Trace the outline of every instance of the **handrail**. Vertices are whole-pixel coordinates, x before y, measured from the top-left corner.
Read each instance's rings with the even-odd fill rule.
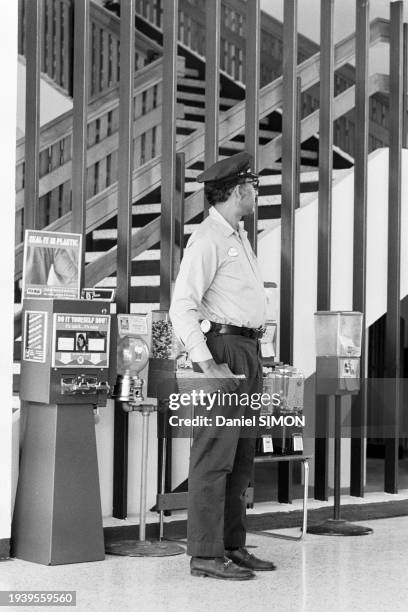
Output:
[[[85,267],[85,285],[93,286],[104,278],[115,272],[117,259],[117,246],[114,246]],[[160,215],[136,232],[132,234],[131,247],[131,258],[133,259],[160,241]],[[333,103],[333,114],[335,119],[349,112],[355,106],[355,85],[335,96]],[[259,159],[261,168],[267,167],[269,163],[281,157],[282,137],[280,134],[270,142],[260,147]],[[203,209],[203,192],[202,188],[187,196],[185,203],[185,222],[187,223],[195,218]],[[305,141],[315,134],[318,129],[319,121],[319,110],[316,110],[301,121],[301,142]],[[378,92],[389,93],[389,75],[375,74],[369,78],[369,95],[373,95]],[[21,312],[15,314],[14,324],[15,338],[21,336]]]
[[[70,186],[72,149],[71,145],[72,123],[72,110],[43,126],[40,135],[40,174],[39,187],[41,228],[56,223],[58,227],[65,219],[70,207],[71,190]],[[88,140],[87,157],[88,177],[87,200],[104,191],[117,181],[116,177],[118,142],[118,109],[119,99],[117,87],[90,103],[88,117]],[[134,129],[135,165],[141,165],[156,157],[160,149],[162,61],[160,58],[134,75],[135,110]],[[15,277],[19,277],[22,270],[22,256],[24,184],[24,137],[17,142],[16,188],[16,258]],[[184,58],[178,58],[178,74],[184,75]]]
[[[220,64],[221,72],[228,75],[236,81],[245,82],[245,35],[247,4],[244,0],[221,0],[221,28],[220,39],[221,53]],[[262,51],[260,59],[260,79],[261,87],[281,76],[283,61],[283,24],[268,13],[262,11],[260,41]],[[205,50],[205,0],[179,0],[179,44],[204,60]],[[383,146],[388,142],[384,137],[384,119],[388,114],[387,101],[376,95],[371,101],[370,110],[372,117],[370,124],[370,147]],[[162,28],[162,15],[159,4],[154,0],[136,0],[136,10],[140,22],[145,23],[149,30],[159,33]],[[351,64],[344,64],[334,76],[334,89],[335,95],[355,83],[355,69]],[[334,143],[349,154],[353,154],[352,143],[348,137],[349,130],[353,122],[349,117],[340,122],[334,134]],[[306,116],[319,106],[319,89],[315,87],[301,95],[301,116]],[[298,64],[319,51],[319,45],[298,33]]]
[[[72,132],[72,120],[73,114],[72,110],[69,110],[43,125],[40,131],[40,151],[55,144],[58,140],[71,134]],[[96,99],[92,100],[89,104],[88,111],[88,122],[94,121],[118,106],[119,85],[102,94]],[[162,77],[162,58],[156,60],[136,73],[134,79],[134,89],[136,93],[160,81]],[[17,140],[16,155],[16,163],[24,162],[25,142],[25,137],[23,136]],[[179,57],[179,70],[182,70],[183,62]]]
[[[100,257],[87,265],[85,271],[86,284],[93,286],[98,282],[115,271],[117,247],[114,246]],[[160,215],[132,235],[131,257],[134,258],[150,248],[160,240]],[[268,167],[268,163],[275,161],[281,157],[282,136],[280,135],[260,147],[260,168]],[[333,106],[334,118],[338,118],[351,110],[355,103],[355,85],[340,94],[334,99]],[[203,210],[203,189],[199,190],[188,196],[185,201],[185,223],[189,222]],[[317,110],[301,121],[301,142],[305,141],[315,134],[318,129],[319,121],[319,110]],[[379,92],[387,93],[389,88],[388,76],[376,74],[370,77],[369,84],[369,95]]]
[[[90,232],[102,222],[106,221],[116,214],[116,183],[87,200],[87,222],[86,231]],[[219,141],[221,146],[240,133],[245,125],[245,101],[240,101],[226,112],[220,114],[219,131]],[[160,185],[160,157],[155,157],[141,167],[137,168],[133,174],[133,192],[142,197]],[[260,90],[259,103],[259,115],[261,119],[280,107],[282,99],[282,76],[265,86]],[[200,127],[192,134],[183,138],[179,143],[178,151],[185,153],[186,165],[190,165],[201,159],[204,145],[204,127]],[[319,82],[320,53],[317,53],[299,65],[297,74],[301,77],[302,91],[306,91]],[[334,66],[335,70],[348,62],[354,57],[355,35],[352,34],[338,43],[335,48]],[[370,45],[374,45],[388,40],[389,33],[388,22],[378,19],[371,24],[370,31]],[[51,230],[69,231],[71,214],[68,213],[48,226]],[[20,269],[18,265],[18,257],[16,263],[16,270]]]
[[[42,28],[41,71],[49,76],[63,91],[72,96],[73,86],[73,47],[74,29],[73,25],[74,5],[73,0],[45,0],[43,5]],[[91,0],[90,5],[90,43],[93,60],[90,64],[89,93],[91,99],[118,85],[119,75],[119,64],[120,20],[112,13]],[[146,64],[162,54],[162,47],[141,32],[137,30],[135,42],[136,63],[135,67],[138,71]],[[25,55],[25,0],[19,0],[18,51],[20,55]]]
[[[87,231],[90,231],[116,214],[116,199],[117,185],[114,184],[87,201]],[[135,170],[132,177],[134,192],[142,196],[158,186],[160,182],[160,157],[155,157],[141,167]],[[229,110],[221,114],[219,134],[221,145],[242,131],[245,119],[245,102],[239,102]],[[260,92],[260,119],[280,107],[282,97],[282,77],[262,88]],[[204,142],[204,128],[200,128],[191,135],[184,137],[177,148],[186,154],[186,164],[190,165],[201,158]],[[303,92],[319,82],[320,54],[316,54],[298,66],[298,74],[301,78]],[[87,282],[95,283],[108,274],[109,264],[116,261],[115,247],[86,267]],[[132,236],[132,254],[134,249],[140,253],[159,240],[157,220],[156,219]],[[335,48],[334,70],[336,70],[354,57],[355,35],[353,34],[338,43]],[[370,46],[389,40],[389,25],[387,21],[377,18],[370,26]],[[192,219],[200,210],[196,193],[186,199],[186,220]],[[302,120],[302,141],[307,133],[311,135],[317,131],[316,114]],[[47,229],[65,231],[69,230],[71,214],[67,214],[49,225]],[[22,243],[16,247],[16,270],[22,270]],[[262,147],[262,151],[266,151],[268,146],[278,151],[280,137]],[[351,90],[347,94],[336,96],[336,104],[350,96]],[[265,161],[270,158],[275,153],[268,151]],[[308,124],[313,126],[313,131],[305,129]],[[98,268],[104,276],[96,277]]]

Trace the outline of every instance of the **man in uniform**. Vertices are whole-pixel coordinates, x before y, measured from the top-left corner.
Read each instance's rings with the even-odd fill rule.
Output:
[[[196,369],[215,382],[224,393],[236,391],[241,382],[240,376],[245,375],[245,385],[248,395],[262,391],[262,377],[259,340],[265,320],[265,295],[261,273],[241,221],[242,217],[254,211],[259,177],[250,171],[251,157],[247,152],[242,152],[216,163],[198,176],[197,181],[204,183],[205,195],[210,205],[209,214],[189,240],[175,285],[170,312],[175,333],[183,342]],[[251,478],[256,441],[255,437],[242,437],[240,427],[223,428],[215,434],[209,427],[202,426],[194,429],[194,440],[190,456],[188,518],[188,554],[192,556],[190,565],[192,575],[205,576],[234,580],[246,580],[255,577],[254,571],[275,569],[274,563],[258,559],[245,548],[246,526],[246,509],[245,492]],[[218,406],[220,413],[236,417],[248,415],[248,409],[238,404],[232,407]]]

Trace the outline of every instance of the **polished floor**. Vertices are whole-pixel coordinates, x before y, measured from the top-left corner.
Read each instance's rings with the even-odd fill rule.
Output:
[[[104,562],[48,567],[16,560],[0,563],[0,590],[42,590],[63,589],[77,591],[77,608],[80,612],[171,611],[208,612],[212,610],[299,612],[368,612],[407,611],[408,605],[408,516],[367,522],[374,530],[374,535],[351,538],[344,538],[307,535],[303,542],[292,542],[250,534],[247,543],[255,548],[251,550],[260,556],[273,559],[279,566],[277,572],[259,573],[254,581],[233,583],[205,578],[194,578],[189,575],[188,558],[184,555],[168,558],[130,558],[107,556]],[[19,610],[34,610],[20,606]]]

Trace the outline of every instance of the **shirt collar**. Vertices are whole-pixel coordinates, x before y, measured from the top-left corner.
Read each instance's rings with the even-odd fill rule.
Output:
[[[239,227],[237,232],[217,209],[213,205],[209,209],[209,215],[211,219],[217,222],[221,227],[227,236],[229,236],[234,233],[237,234],[242,234],[246,236],[247,234],[243,227],[245,222],[239,221],[238,223]]]

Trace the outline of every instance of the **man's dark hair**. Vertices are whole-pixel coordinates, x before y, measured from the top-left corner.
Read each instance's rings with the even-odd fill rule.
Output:
[[[230,196],[237,183],[235,181],[233,184],[229,183],[222,184],[216,185],[209,184],[205,184],[204,191],[206,198],[208,202],[211,206],[220,203],[225,202]]]

